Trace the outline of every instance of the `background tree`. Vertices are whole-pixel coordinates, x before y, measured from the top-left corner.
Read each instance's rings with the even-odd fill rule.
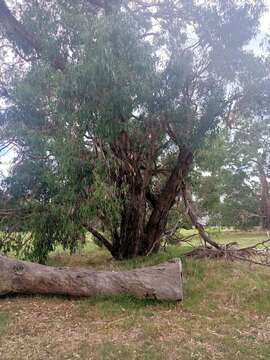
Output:
[[[250,184],[253,184],[249,192],[255,191],[259,200],[258,207],[254,206],[253,211],[248,212],[247,216],[259,217],[261,219],[260,223],[263,229],[270,229],[270,190],[269,192],[270,164],[269,152],[270,144],[270,129],[268,116],[260,118],[256,117],[249,119],[248,124],[240,124],[238,128],[235,131],[233,142],[232,150],[235,157],[235,163],[237,167],[248,180]]]
[[[214,219],[213,212],[221,219],[220,223],[227,226],[230,224],[239,227],[248,227],[256,225],[261,225],[263,229],[269,229],[269,175],[270,161],[269,157],[270,139],[269,100],[270,89],[269,76],[269,62],[266,51],[264,57],[250,57],[246,67],[240,75],[238,83],[242,91],[232,110],[228,121],[230,129],[222,132],[214,141],[210,139],[201,150],[197,160],[199,180],[197,184],[197,191],[202,200],[201,207],[208,210],[208,215]]]
[[[247,229],[260,225],[260,188],[257,179],[252,176],[251,168],[243,163],[240,159],[239,153],[235,153],[235,143],[233,138],[231,132],[226,130],[217,135],[216,137],[206,142],[204,147],[197,156],[196,166],[193,172],[192,183],[192,187],[200,212],[207,220],[208,225],[231,227],[243,229]]]
[[[253,211],[248,212],[251,217],[258,216],[261,220],[260,222],[263,229],[270,229],[270,191],[269,187],[270,171],[270,156],[269,152],[270,146],[270,130],[269,107],[270,92],[269,69],[269,60],[266,53],[264,57],[255,59],[251,65],[254,70],[253,72],[243,73],[240,79],[244,92],[235,110],[235,115],[238,119],[232,123],[232,130],[230,139],[229,152],[231,155],[231,162],[234,167],[247,178],[251,188],[250,193],[255,192],[260,203]]]

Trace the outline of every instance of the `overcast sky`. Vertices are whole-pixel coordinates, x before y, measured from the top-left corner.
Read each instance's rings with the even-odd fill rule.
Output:
[[[270,23],[269,19],[270,21],[270,0],[265,0],[265,4],[268,6],[268,10],[264,17],[263,18],[261,22],[261,25],[262,31],[267,32],[269,29]]]
[[[268,9],[267,13],[264,16],[261,21],[261,30],[265,32],[267,32],[269,29],[270,22],[269,19],[270,13],[269,15],[270,4],[270,0],[265,0],[265,4],[267,5]]]

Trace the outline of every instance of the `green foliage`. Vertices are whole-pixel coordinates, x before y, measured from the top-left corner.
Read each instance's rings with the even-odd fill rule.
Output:
[[[80,225],[76,223],[76,217],[73,215],[71,219],[63,213],[63,209],[59,208],[49,208],[47,213],[43,207],[42,212],[35,215],[32,220],[34,224],[31,226],[33,241],[32,246],[32,250],[28,256],[31,259],[43,263],[46,261],[48,253],[53,250],[60,240],[64,249],[68,249],[72,252],[75,250],[79,241],[84,235],[83,230]]]
[[[0,119],[3,130],[2,139],[4,143],[11,141],[16,147],[17,155],[11,176],[3,182],[5,197],[3,206],[31,212],[29,218],[21,217],[13,219],[13,226],[29,230],[33,238],[31,251],[26,251],[28,256],[43,262],[51,251],[60,243],[73,252],[78,242],[84,235],[84,226],[89,223],[105,228],[106,234],[121,233],[122,219],[134,191],[132,185],[134,180],[127,179],[127,173],[137,175],[145,195],[148,190],[159,194],[167,179],[164,174],[172,171],[179,152],[186,147],[191,153],[201,150],[205,139],[219,131],[219,126],[229,108],[230,99],[234,92],[233,82],[248,71],[246,63],[252,56],[244,51],[244,47],[256,34],[259,18],[263,8],[261,1],[232,2],[192,2],[188,1],[160,2],[159,11],[155,14],[143,7],[123,1],[121,7],[118,2],[104,10],[94,10],[81,0],[75,2],[56,0],[50,2],[39,0],[25,4],[21,14],[21,21],[39,44],[40,54],[21,66],[16,66],[17,52],[14,52],[14,70],[6,82],[10,100],[5,111],[0,111]],[[202,206],[215,207],[219,199],[212,190],[212,196]],[[151,210],[144,199],[145,221],[149,219]],[[121,134],[125,134],[128,139],[119,145]],[[201,191],[207,192],[202,180]],[[150,180],[145,180],[150,169]],[[64,70],[57,65],[60,61]],[[156,168],[162,168],[160,175]],[[157,22],[157,34],[154,26]]]
[[[227,131],[221,133],[217,136],[206,143],[199,153],[196,159],[196,166],[192,176],[193,190],[196,197],[201,213],[209,215],[209,225],[215,225],[243,229],[247,229],[260,225],[260,185],[251,167],[241,159],[243,153],[240,150],[235,139]],[[256,144],[257,152],[259,143]]]

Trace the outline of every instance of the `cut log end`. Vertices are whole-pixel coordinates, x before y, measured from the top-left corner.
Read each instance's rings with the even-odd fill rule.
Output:
[[[97,271],[86,269],[61,268],[51,267],[29,262],[21,261],[3,256],[0,256],[0,296],[12,294],[36,294],[59,295],[65,295],[77,297],[86,297],[104,295],[116,295],[125,294],[134,296],[143,299],[150,299],[180,301],[183,299],[182,276],[182,267],[181,260],[178,259],[158,265],[129,271],[110,272],[106,271]]]

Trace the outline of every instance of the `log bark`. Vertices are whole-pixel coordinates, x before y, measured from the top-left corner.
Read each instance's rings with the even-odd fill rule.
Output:
[[[88,297],[102,295],[113,295],[126,294],[141,298],[178,301],[183,299],[182,282],[182,270],[181,261],[178,259],[160,265],[128,271],[111,272],[105,271],[97,271],[86,269],[56,268],[9,258],[4,256],[0,256],[0,296],[12,294],[36,294],[59,295],[67,295],[75,297]]]

